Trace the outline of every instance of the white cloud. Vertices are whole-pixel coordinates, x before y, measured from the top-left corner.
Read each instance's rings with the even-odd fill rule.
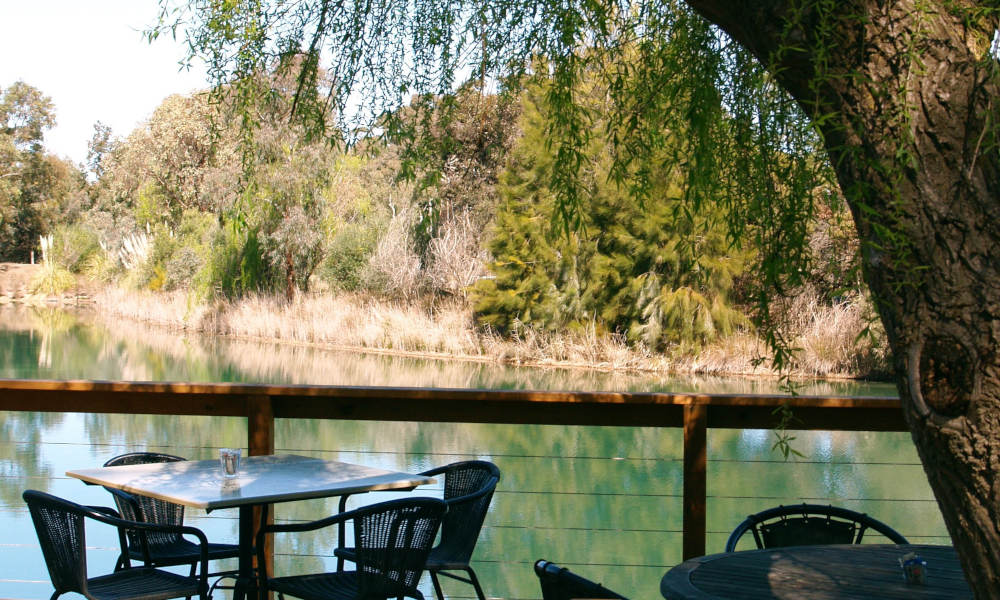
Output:
[[[154,22],[159,13],[157,0],[0,0],[0,87],[6,87],[20,79],[51,97],[55,105],[57,125],[46,134],[46,148],[56,154],[82,163],[96,120],[110,125],[116,136],[125,136],[138,124],[147,118],[163,99],[173,93],[186,93],[206,87],[205,70],[200,65],[188,71],[179,71],[184,52],[184,44],[162,37],[151,45],[143,39],[141,31]]]

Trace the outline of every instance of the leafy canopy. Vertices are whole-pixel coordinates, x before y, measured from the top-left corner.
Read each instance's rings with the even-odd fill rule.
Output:
[[[691,223],[706,205],[727,216],[729,241],[759,247],[758,318],[777,349],[783,347],[775,328],[769,326],[769,297],[799,284],[807,266],[806,229],[817,190],[830,174],[817,137],[792,99],[777,89],[760,64],[724,34],[677,0],[524,0],[483,3],[466,0],[255,0],[192,0],[183,4],[162,0],[160,22],[147,33],[152,40],[167,32],[186,35],[192,59],[207,60],[218,100],[233,94],[245,141],[251,147],[258,122],[255,109],[274,92],[258,74],[274,68],[294,76],[295,99],[291,118],[304,125],[309,134],[335,143],[379,135],[419,145],[420,99],[447,96],[465,79],[502,93],[519,90],[521,78],[543,64],[551,81],[544,99],[551,117],[544,139],[554,157],[548,187],[553,191],[556,222],[566,233],[583,225],[585,189],[580,175],[588,170],[587,148],[594,137],[603,137],[609,148],[608,176],[641,206],[658,200],[652,196],[656,171],[677,173],[678,200],[672,209],[674,219]],[[601,128],[577,96],[582,76],[597,72],[608,99]],[[416,111],[396,110],[408,102]]]

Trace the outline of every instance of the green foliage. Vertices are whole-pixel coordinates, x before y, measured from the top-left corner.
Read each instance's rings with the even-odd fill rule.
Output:
[[[71,217],[79,210],[83,195],[80,190],[84,185],[83,177],[77,168],[63,160],[45,153],[43,145],[43,133],[55,124],[54,107],[50,99],[34,87],[19,81],[4,89],[0,86],[0,260],[27,262],[33,250],[37,250],[37,240],[49,230],[50,224],[65,217]]]
[[[4,90],[0,87],[0,133],[8,137],[17,149],[24,152],[40,152],[43,140],[44,132],[55,125],[55,115],[53,102],[39,90],[21,81],[17,81]]]
[[[746,318],[730,304],[734,278],[744,270],[745,256],[730,247],[724,230],[705,206],[704,215],[678,221],[676,213],[682,206],[680,181],[684,171],[660,171],[650,177],[648,193],[658,201],[641,208],[619,187],[610,181],[609,147],[594,138],[581,156],[580,227],[565,233],[550,228],[560,202],[551,175],[558,161],[557,150],[544,143],[551,126],[546,105],[541,101],[554,83],[540,80],[523,93],[522,135],[501,178],[502,203],[490,247],[494,257],[491,269],[496,277],[479,282],[472,292],[479,321],[506,333],[521,324],[542,328],[563,328],[595,320],[603,327],[660,350],[676,344],[702,344],[746,323]],[[605,126],[601,118],[604,94],[593,78],[580,84],[579,93],[597,128]],[[649,165],[634,166],[655,173]]]
[[[286,297],[291,297],[296,289],[307,290],[310,278],[325,254],[326,237],[318,225],[327,209],[327,198],[324,192],[329,187],[333,174],[331,166],[336,157],[331,149],[321,144],[309,142],[300,130],[277,123],[264,123],[261,132],[271,134],[259,144],[261,158],[255,169],[257,197],[244,205],[248,221],[258,227],[263,256],[273,274],[282,273]]]
[[[99,179],[103,176],[105,169],[104,160],[110,153],[113,149],[112,130],[110,126],[98,121],[94,122],[94,133],[88,143],[88,151],[86,161],[87,171],[96,178]]]
[[[128,269],[126,285],[156,291],[167,291],[179,289],[192,289],[203,296],[207,297],[217,282],[213,278],[212,264],[216,254],[223,253],[224,243],[219,242],[220,232],[216,219],[211,215],[203,213],[195,209],[189,209],[182,214],[176,229],[163,224],[150,228],[149,235],[136,237],[148,240],[148,250]]]
[[[102,251],[91,254],[81,265],[80,273],[92,281],[109,282],[121,274],[121,266],[115,259],[102,249]]]
[[[211,297],[217,293],[229,299],[269,289],[272,281],[268,266],[264,259],[257,232],[253,230],[238,232],[231,227],[224,227],[218,231],[212,246],[211,260],[205,277],[200,283],[199,292],[206,297]]]
[[[550,227],[556,199],[549,186],[553,158],[543,141],[545,118],[538,106],[527,94],[522,103],[520,122],[523,135],[508,156],[508,167],[500,174],[500,192],[502,199],[488,246],[494,259],[489,265],[494,277],[477,282],[471,293],[478,321],[503,333],[511,333],[522,324],[542,329],[554,329],[564,326],[579,314],[564,312],[564,308],[578,306],[578,302],[565,301],[562,291],[575,276],[575,247],[580,239],[576,231],[564,237]]]
[[[338,230],[331,240],[326,258],[322,264],[320,272],[322,278],[335,288],[350,291],[357,290],[362,287],[364,270],[370,257],[374,251],[376,239],[374,230],[362,223],[347,223]]]
[[[592,241],[586,229],[600,173],[626,191],[633,203],[646,209],[665,202],[670,209],[653,219],[661,229],[681,231],[681,238],[696,239],[700,215],[726,223],[727,241],[754,248],[755,277],[741,281],[742,290],[758,307],[753,316],[783,359],[781,324],[769,306],[771,297],[796,290],[809,272],[808,227],[819,186],[831,174],[819,140],[799,106],[778,87],[755,58],[679,0],[648,0],[558,4],[543,0],[501,4],[423,0],[407,4],[384,0],[361,6],[305,1],[289,12],[281,1],[243,5],[194,3],[175,9],[165,6],[160,25],[149,32],[151,38],[184,22],[192,57],[210,60],[218,86],[232,85],[246,140],[255,137],[259,127],[251,115],[268,93],[259,74],[279,63],[297,83],[291,119],[316,136],[328,130],[332,118],[339,124],[330,141],[358,139],[376,131],[404,144],[405,165],[435,165],[453,136],[447,135],[449,118],[461,123],[463,112],[455,109],[455,75],[475,64],[479,91],[493,84],[504,90],[518,90],[525,75],[544,74],[551,80],[540,100],[548,115],[543,135],[534,137],[553,157],[544,172],[554,204],[544,212],[568,237],[577,231],[581,242]],[[648,289],[642,309],[612,316],[616,326],[649,338],[656,329],[642,320],[671,314],[671,297]],[[670,290],[687,286],[698,295],[687,296],[707,318],[716,302],[699,287],[712,282],[679,283],[663,266],[651,269]],[[447,199],[440,194],[427,194],[421,227],[432,234]],[[631,281],[625,294],[634,307],[644,286],[635,283],[638,273],[622,274]],[[605,154],[599,167],[593,165],[595,145]],[[441,168],[413,174],[428,174],[436,186]],[[665,175],[670,177],[671,194],[662,195]],[[650,256],[622,267],[640,269]],[[629,235],[643,238],[633,227],[622,225]],[[313,84],[329,89],[329,95],[317,94]],[[395,110],[408,97],[411,110]],[[711,321],[730,322],[718,313]]]
[[[165,290],[204,288],[204,281],[208,276],[210,262],[205,258],[212,256],[213,244],[219,229],[218,221],[212,215],[190,209],[183,213],[176,235],[176,243],[172,253],[165,260],[164,264],[166,275],[164,286]]]
[[[53,236],[40,236],[40,245],[43,257],[40,270],[33,276],[28,286],[30,292],[37,294],[56,295],[74,286],[76,281],[73,275],[53,259]]]
[[[820,295],[824,301],[834,304],[841,302],[843,298],[866,293],[867,289],[862,279],[860,246],[857,232],[842,195],[831,192],[827,196],[826,201],[818,204],[816,217],[810,225],[808,242],[809,248],[809,283]]]
[[[51,259],[73,273],[81,273],[88,262],[93,260],[94,255],[103,254],[98,235],[92,228],[85,224],[58,225],[53,232],[53,246]]]
[[[471,292],[475,311],[480,322],[502,333],[511,334],[521,323],[544,329],[553,329],[566,324],[561,309],[561,294],[555,282],[552,266],[558,263],[557,247],[561,239],[552,240],[548,215],[543,214],[532,198],[522,199],[512,198],[499,211],[490,248],[495,260],[490,265],[495,277],[478,281]]]
[[[49,263],[44,263],[38,273],[33,277],[28,286],[29,291],[34,294],[57,295],[76,286],[76,280],[72,273],[54,262]]]
[[[90,152],[93,168],[101,170],[103,183],[104,203],[124,202],[133,209],[139,224],[176,223],[185,209],[195,208],[205,211],[217,210],[214,184],[226,178],[225,168],[214,167],[216,156],[228,146],[224,137],[217,145],[213,140],[209,109],[203,95],[169,96],[157,107],[149,119],[138,127],[124,140],[111,144],[106,133],[97,128]]]
[[[158,224],[172,222],[169,218],[170,212],[164,198],[160,194],[155,186],[150,183],[147,183],[137,190],[134,202],[133,214],[136,222],[142,224]]]
[[[518,103],[515,94],[487,94],[480,84],[470,82],[460,87],[456,92],[441,96],[418,98],[393,118],[412,121],[416,130],[413,134],[422,141],[418,144],[403,144],[400,148],[400,172],[403,177],[415,179],[414,198],[419,205],[422,217],[418,222],[414,234],[418,252],[426,263],[434,260],[429,251],[431,240],[440,235],[442,224],[451,222],[459,215],[467,215],[474,231],[481,232],[492,217],[498,200],[496,188],[499,172],[510,148],[516,139]]]
[[[199,271],[206,265],[202,255],[192,248],[184,246],[177,249],[166,263],[165,270],[165,279],[162,287],[166,290],[184,289],[190,287]]]

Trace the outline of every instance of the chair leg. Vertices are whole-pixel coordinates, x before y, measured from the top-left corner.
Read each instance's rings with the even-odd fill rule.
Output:
[[[476,575],[473,569],[470,566],[465,569],[469,575],[470,583],[474,586],[477,596],[479,600],[485,600],[485,595],[480,584]]]
[[[457,567],[456,570],[462,570],[468,577],[463,577],[445,570],[429,570],[435,590],[437,600],[444,600],[444,596],[442,592],[438,578],[438,574],[470,584],[474,587],[478,600],[485,600],[485,594],[474,571],[470,565],[463,567]]]
[[[437,600],[444,600],[444,595],[441,588],[437,575],[437,571],[430,571],[430,575],[433,583]]]

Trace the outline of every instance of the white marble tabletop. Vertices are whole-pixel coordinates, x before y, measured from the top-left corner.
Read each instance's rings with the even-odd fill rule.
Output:
[[[269,455],[242,458],[238,478],[223,479],[219,460],[184,461],[70,470],[65,475],[88,482],[208,511],[217,509],[341,495],[369,491],[411,488],[435,482],[434,478],[334,461],[295,455]]]

